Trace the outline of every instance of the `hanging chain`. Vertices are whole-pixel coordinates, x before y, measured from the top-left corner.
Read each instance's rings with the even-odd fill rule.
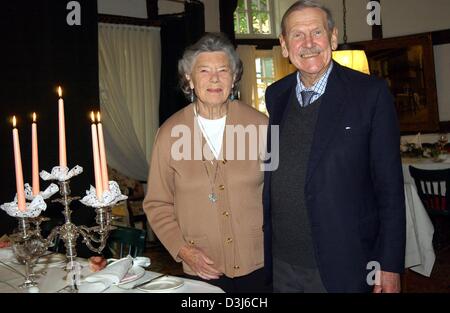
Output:
[[[343,25],[344,33],[343,37],[344,43],[345,44],[347,43],[347,39],[346,22],[346,15],[347,11],[346,6],[346,0],[343,0]]]

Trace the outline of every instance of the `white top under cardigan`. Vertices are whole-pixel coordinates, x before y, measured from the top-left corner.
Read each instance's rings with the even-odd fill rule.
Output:
[[[222,146],[224,129],[225,129],[226,116],[219,119],[207,119],[199,115],[198,114],[198,119],[200,124],[200,128],[208,144],[216,159],[220,158],[219,157]]]

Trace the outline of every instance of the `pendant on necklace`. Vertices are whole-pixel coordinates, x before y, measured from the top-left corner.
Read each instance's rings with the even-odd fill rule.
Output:
[[[209,194],[208,197],[211,202],[214,203],[217,201],[217,195],[213,192]]]

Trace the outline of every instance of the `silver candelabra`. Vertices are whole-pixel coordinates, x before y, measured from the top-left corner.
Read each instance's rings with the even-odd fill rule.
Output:
[[[111,209],[111,204],[100,205],[95,208],[96,216],[96,226],[90,227],[83,225],[75,225],[71,220],[72,211],[70,207],[71,202],[80,198],[71,196],[69,180],[59,181],[59,192],[61,197],[51,201],[63,204],[63,213],[65,220],[64,224],[54,227],[45,239],[41,234],[41,229],[40,224],[50,219],[46,217],[18,217],[18,228],[16,232],[10,236],[14,253],[19,262],[25,264],[25,281],[20,287],[28,288],[37,285],[34,279],[34,274],[32,270],[33,263],[46,252],[48,248],[54,245],[58,236],[63,240],[66,248],[66,271],[73,273],[76,268],[76,262],[75,260],[77,256],[76,245],[78,237],[82,235],[82,241],[92,252],[101,253],[106,246],[109,232],[116,227],[111,225],[112,217]],[[72,292],[77,292],[76,281],[73,277],[68,277],[71,283],[70,287]]]
[[[68,264],[72,264],[77,255],[76,248],[76,244],[77,240],[80,235],[83,237],[83,241],[90,250],[100,254],[106,245],[110,230],[114,229],[115,227],[111,225],[111,207],[107,206],[94,209],[96,212],[96,220],[97,226],[89,227],[82,225],[75,225],[71,219],[72,210],[70,209],[70,205],[73,200],[79,199],[79,197],[74,197],[70,196],[71,192],[69,184],[69,180],[59,182],[59,187],[61,198],[53,200],[52,202],[57,202],[62,204],[64,208],[63,214],[65,218],[65,223],[60,226],[56,226],[50,233],[47,240],[53,241],[58,234],[63,241],[64,241],[66,249],[66,256]]]

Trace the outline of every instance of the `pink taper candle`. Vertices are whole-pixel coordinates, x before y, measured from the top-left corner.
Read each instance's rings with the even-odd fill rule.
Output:
[[[36,121],[36,113],[33,113],[32,134],[32,192],[34,196],[38,195],[40,191],[39,171],[38,150],[37,126]]]
[[[67,167],[66,145],[65,126],[64,104],[64,102],[62,98],[62,90],[60,86],[58,88],[59,101],[58,99],[58,106],[59,138],[59,166],[62,167]]]
[[[107,169],[107,164],[105,146],[103,132],[101,121],[101,119],[100,112],[97,112],[97,124],[98,134],[99,148],[100,160],[101,168],[102,182],[103,190],[109,190],[109,179]]]
[[[26,211],[26,206],[24,190],[24,184],[22,166],[20,147],[18,131],[16,127],[16,118],[14,115],[13,120],[13,139],[14,157],[15,165],[16,185],[18,208],[21,211]]]
[[[100,164],[99,148],[98,141],[97,128],[95,124],[95,116],[93,110],[91,113],[92,124],[91,127],[92,139],[93,157],[94,165],[95,185],[97,198],[101,200],[103,192],[102,180]]]

